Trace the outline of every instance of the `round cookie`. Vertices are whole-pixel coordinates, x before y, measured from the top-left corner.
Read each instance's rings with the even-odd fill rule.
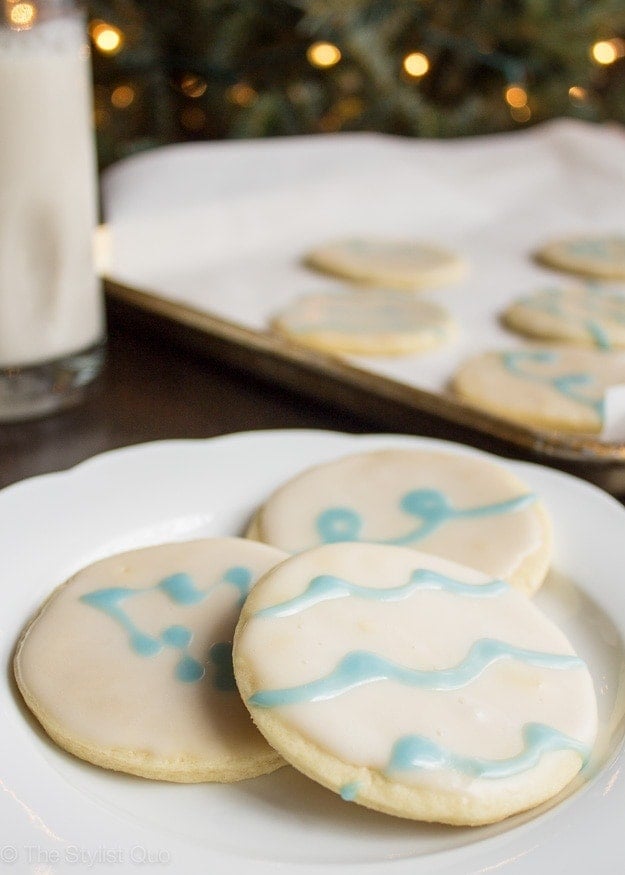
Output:
[[[280,333],[304,345],[330,353],[347,353],[369,355],[399,355],[424,351],[449,341],[456,334],[456,327],[447,311],[443,308],[401,292],[392,292],[381,290],[362,290],[337,294],[317,294],[297,299],[285,310],[272,320],[272,327]]]
[[[233,781],[271,772],[284,763],[255,729],[237,693],[232,672],[231,643],[242,603],[256,579],[285,557],[279,550],[241,539],[219,538],[156,546],[116,555],[84,568],[52,593],[20,638],[14,661],[15,678],[26,703],[54,741],[70,753],[103,767],[155,779],[180,782]]]
[[[258,728],[286,760],[307,775],[347,799],[386,813],[419,820],[475,825],[496,821],[550,799],[569,783],[589,757],[597,729],[597,710],[591,675],[560,630],[525,597],[506,584],[456,564],[408,549],[367,544],[331,544],[293,557],[265,575],[246,602],[235,634],[234,665],[238,687]]]
[[[304,261],[307,265],[323,272],[359,283],[384,286],[400,289],[418,289],[443,285],[454,282],[462,278],[466,270],[464,262],[446,249],[413,240],[398,240],[358,237],[328,243],[309,252]]]
[[[531,337],[559,341],[606,350],[614,348],[625,348],[625,297],[614,292],[592,286],[547,289],[513,303],[505,312],[502,317],[505,324],[514,330]]]
[[[625,356],[591,350],[560,348],[522,351],[485,353],[469,360],[460,367],[453,380],[453,390],[465,401],[494,415],[531,426],[574,433],[601,433],[605,416],[604,394],[608,387],[625,383]]]
[[[581,275],[602,278],[625,278],[625,236],[617,234],[605,234],[603,235],[583,235],[555,240],[542,247],[536,254],[536,259],[540,262],[556,269]]]
[[[478,456],[410,449],[393,449],[351,455],[308,469],[277,489],[257,512],[247,535],[293,554],[328,542],[363,541],[411,547],[479,569],[493,577],[505,578],[529,595],[540,586],[550,564],[552,540],[550,520],[541,502],[524,483],[505,468]]]

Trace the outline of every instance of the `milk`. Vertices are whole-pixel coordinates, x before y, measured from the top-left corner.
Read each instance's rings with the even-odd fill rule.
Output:
[[[71,16],[55,20],[37,22],[30,30],[16,31],[0,27],[0,368],[31,365],[63,357],[89,347],[103,337],[103,316],[100,288],[93,266],[92,237],[96,219],[96,174],[91,123],[90,68],[83,23],[79,17]]]

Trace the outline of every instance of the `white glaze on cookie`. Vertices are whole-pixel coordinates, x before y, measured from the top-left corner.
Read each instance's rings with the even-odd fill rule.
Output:
[[[513,303],[504,315],[504,320],[509,327],[531,336],[564,341],[606,350],[625,347],[625,297],[617,292],[594,285],[547,289]]]
[[[504,583],[423,553],[368,544],[330,545],[292,558],[266,576],[245,607],[235,640],[235,667],[239,686],[259,727],[286,758],[344,796],[387,811],[376,795],[387,781],[444,799],[463,800],[470,817],[449,822],[480,822],[481,804],[504,815],[523,808],[535,787],[547,786],[544,799],[561,789],[549,783],[565,759],[569,762],[566,784],[590,753],[597,727],[596,704],[590,674],[562,633],[526,599]],[[317,763],[302,760],[298,745],[300,740],[321,753]]]
[[[20,641],[15,662],[17,682],[28,704],[55,740],[92,762],[146,776],[185,781],[242,777],[276,768],[276,758],[253,727],[234,687],[231,662],[231,642],[242,602],[257,578],[284,557],[280,551],[243,539],[221,538],[156,546],[114,556],[87,567],[53,593]]]
[[[358,237],[326,244],[311,251],[305,260],[310,266],[362,283],[409,289],[432,287],[455,281],[462,277],[465,272],[465,264],[448,250],[433,245],[412,240],[394,240]]]
[[[625,278],[625,237],[617,234],[606,234],[602,235],[582,235],[553,241],[541,248],[537,254],[538,260],[558,269],[583,275],[608,278]]]
[[[485,353],[463,364],[454,378],[454,388],[465,400],[494,414],[527,424],[566,431],[594,433],[600,432],[604,422],[604,394],[608,387],[625,383],[625,356],[621,354],[560,347],[556,349],[537,349],[518,351]]]
[[[271,320],[274,329],[308,346],[331,352],[358,353],[366,355],[396,355],[428,349],[450,340],[455,335],[455,326],[446,310],[436,305],[405,293],[383,290],[361,290],[336,294],[316,294],[297,299],[284,311]]]
[[[254,531],[259,539],[292,553],[335,541],[366,541],[413,547],[481,570],[494,577],[505,577],[530,593],[540,585],[549,564],[551,541],[550,523],[540,502],[528,487],[502,467],[477,457],[448,453],[413,450],[391,450],[349,456],[306,471],[289,481],[270,497],[257,516]]]

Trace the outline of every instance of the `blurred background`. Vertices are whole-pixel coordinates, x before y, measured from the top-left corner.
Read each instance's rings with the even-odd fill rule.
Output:
[[[570,116],[593,121],[625,121],[625,0],[420,0],[102,0],[88,2],[95,83],[95,111],[100,167],[137,151],[174,141],[271,136],[369,130],[410,136],[445,137],[490,133],[525,127],[553,117]]]

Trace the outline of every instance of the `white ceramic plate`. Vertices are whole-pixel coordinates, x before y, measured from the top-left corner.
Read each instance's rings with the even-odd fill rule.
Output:
[[[2,589],[0,635],[5,672],[0,692],[0,860],[18,872],[86,871],[131,872],[143,869],[219,875],[265,875],[297,869],[309,875],[348,875],[365,870],[372,875],[466,875],[489,872],[580,875],[621,872],[624,847],[625,781],[621,748],[625,722],[624,674],[625,590],[623,585],[625,509],[598,489],[562,473],[523,463],[505,463],[543,497],[555,521],[556,543],[555,567],[537,602],[561,625],[592,669],[599,701],[602,732],[594,759],[583,779],[556,803],[487,828],[464,829],[418,824],[380,815],[346,802],[286,767],[270,776],[233,785],[184,785],[162,784],[100,770],[59,751],[29,717],[12,685],[10,659],[20,629],[50,590],[83,565],[111,553],[161,541],[240,533],[254,509],[277,484],[306,466],[352,452],[388,446],[421,447],[477,452],[430,439],[389,436],[359,437],[316,431],[251,432],[203,441],[173,441],[133,447],[96,457],[69,471],[28,480],[0,492],[0,573]]]

